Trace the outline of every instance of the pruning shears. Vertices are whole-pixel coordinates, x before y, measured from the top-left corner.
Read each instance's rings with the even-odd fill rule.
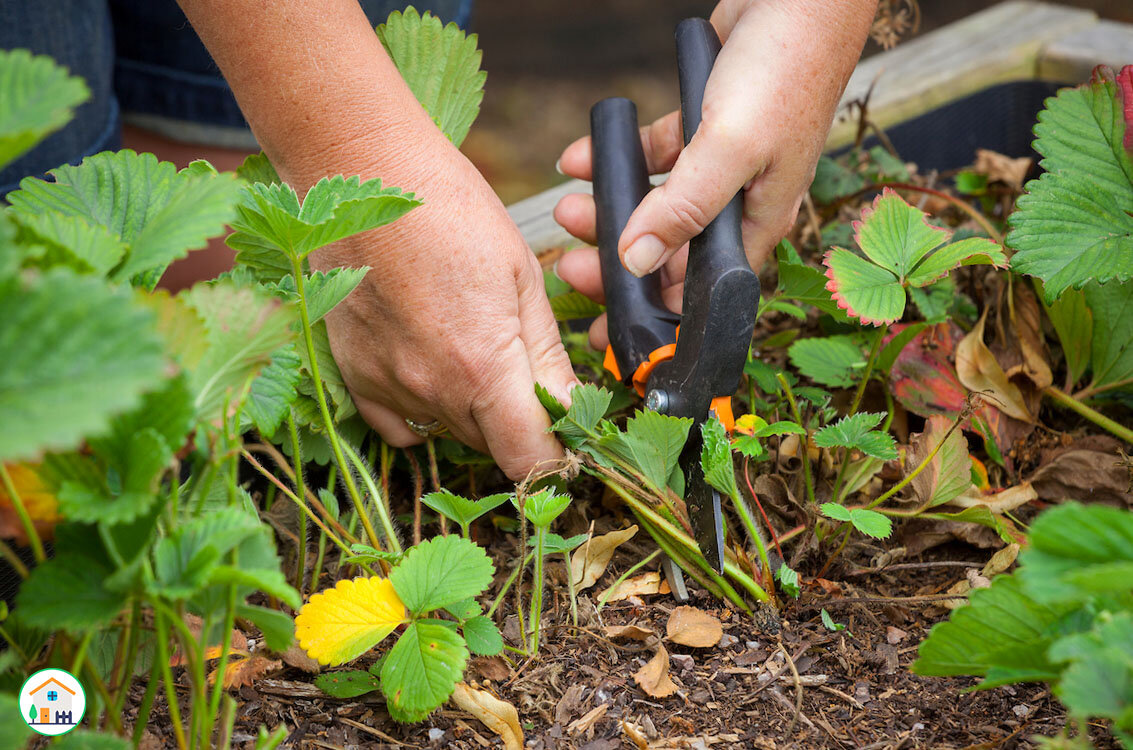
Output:
[[[601,274],[605,293],[610,343],[605,359],[606,368],[644,397],[646,408],[672,416],[693,418],[694,422],[679,460],[685,479],[685,498],[694,534],[703,556],[717,572],[723,572],[725,543],[721,495],[706,482],[701,468],[702,438],[701,425],[713,415],[731,431],[733,424],[730,398],[739,385],[754,327],[760,291],[759,279],[746,260],[741,234],[742,194],[737,194],[701,234],[690,241],[683,297],[683,316],[669,311],[662,302],[659,271],[639,279],[624,269],[618,254],[618,241],[630,216],[650,188],[634,102],[621,97],[601,100],[591,110],[593,180]],[[704,88],[722,44],[712,26],[705,19],[689,18],[677,25],[676,40],[684,143],[688,144],[701,123]]]

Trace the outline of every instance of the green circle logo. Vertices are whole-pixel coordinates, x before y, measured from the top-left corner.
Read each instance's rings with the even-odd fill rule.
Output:
[[[52,736],[62,735],[74,729],[81,721],[85,713],[86,705],[85,691],[80,683],[70,672],[60,669],[50,668],[37,671],[23,683],[19,695],[19,702],[22,720],[33,730],[43,735]]]

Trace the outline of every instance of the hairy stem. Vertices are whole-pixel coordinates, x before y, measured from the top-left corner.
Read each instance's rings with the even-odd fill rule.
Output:
[[[1108,418],[1080,401],[1074,396],[1069,395],[1052,385],[1045,388],[1043,393],[1056,403],[1070,409],[1093,423],[1129,443],[1133,444],[1133,431],[1126,427]]]
[[[43,563],[46,559],[44,547],[32,520],[20,495],[17,491],[5,464],[0,461],[0,481],[16,512],[31,546],[37,563]]]
[[[294,417],[293,409],[288,408],[287,419],[288,430],[292,447],[293,468],[295,476],[296,494],[299,499],[305,498],[307,491],[303,471],[300,443]],[[295,575],[295,588],[302,596],[305,575],[307,540],[307,516],[304,512],[299,517],[299,547]]]
[[[390,510],[374,480],[369,469],[358,454],[345,440],[342,445],[344,451],[354,466],[371,496],[385,534],[389,551],[400,555],[403,549],[393,526]]]
[[[319,370],[311,323],[306,300],[304,276],[300,259],[296,254],[292,259],[292,271],[296,287],[303,336],[309,358],[310,372],[315,387],[315,391],[327,438],[330,444],[345,485],[372,546],[381,549],[378,537],[364,509],[363,503],[349,466],[346,461],[334,423],[328,407]]]
[[[796,423],[803,427],[805,432],[803,444],[801,450],[801,457],[804,475],[804,479],[808,500],[811,505],[816,505],[814,483],[811,472],[809,453],[809,447],[811,434],[809,428],[803,424],[802,417],[792,390],[783,373],[779,372],[776,376],[787,398],[791,413]]]

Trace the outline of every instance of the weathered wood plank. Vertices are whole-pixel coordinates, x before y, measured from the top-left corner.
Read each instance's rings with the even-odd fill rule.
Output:
[[[1133,53],[1121,54],[1128,49],[1127,25],[1099,22],[1093,12],[1029,0],[1002,3],[861,62],[851,78],[841,104],[864,98],[872,83],[874,87],[869,106],[869,118],[884,129],[949,102],[999,83],[1043,77],[1049,80],[1081,80],[1096,63],[1122,57],[1133,63]],[[555,223],[551,214],[556,203],[569,192],[590,192],[589,183],[572,180],[512,205],[508,210],[535,253],[573,242],[572,238]],[[852,142],[857,132],[856,114],[843,110],[831,131],[826,147],[833,150]],[[1084,75],[1071,74],[1091,59]],[[1091,56],[1090,45],[1097,47]]]
[[[863,97],[874,86],[869,102],[869,118],[882,128],[887,128],[946,103],[996,84],[1017,80],[1033,79],[1037,74],[1040,51],[1052,41],[1097,24],[1096,15],[1089,11],[1042,3],[1019,0],[998,5],[900,45],[894,49],[863,61],[854,72],[842,100],[843,104]],[[827,146],[835,149],[853,142],[857,128],[856,113],[843,112],[832,129]]]
[[[1043,49],[1039,57],[1038,76],[1045,80],[1060,82],[1075,82],[1087,80],[1095,66],[1102,64],[1118,69],[1124,65],[1133,64],[1133,25],[1109,21],[1101,21],[1096,24],[1065,36],[1052,42]]]

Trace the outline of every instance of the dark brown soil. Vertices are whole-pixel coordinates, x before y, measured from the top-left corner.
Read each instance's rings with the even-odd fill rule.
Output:
[[[889,570],[869,567],[880,550],[871,546],[850,547],[829,581],[809,584],[798,601],[784,605],[777,634],[758,628],[753,620],[694,590],[691,603],[722,620],[725,635],[716,647],[696,650],[664,641],[678,693],[665,699],[649,698],[632,677],[653,654],[657,642],[613,641],[604,635],[606,626],[632,623],[664,636],[667,617],[677,603],[668,595],[644,596],[645,602],[621,601],[594,612],[595,594],[646,553],[647,543],[622,545],[602,581],[580,597],[579,627],[571,626],[562,567],[552,567],[542,650],[536,658],[475,659],[465,676],[518,707],[528,747],[597,750],[635,747],[620,722],[633,724],[657,748],[1031,748],[1034,735],[1054,736],[1064,725],[1065,713],[1044,685],[1027,685],[964,693],[976,680],[917,677],[908,670],[929,627],[944,617],[939,595],[985,562],[991,553],[956,543],[932,549],[919,559],[905,559]],[[240,691],[234,748],[252,748],[258,727],[285,724],[290,731],[287,748],[494,747],[499,739],[469,715],[446,707],[419,725],[398,725],[390,719],[378,693],[351,700],[327,699],[312,683],[312,675],[289,667]],[[158,697],[148,734],[148,747],[173,747],[163,699]],[[494,546],[500,566],[507,565],[515,548],[502,539]],[[1097,748],[1118,747],[1103,727],[1091,728]],[[846,630],[832,633],[819,619],[822,607]],[[629,523],[602,510],[598,528]],[[797,681],[783,658],[789,653],[799,676]]]

